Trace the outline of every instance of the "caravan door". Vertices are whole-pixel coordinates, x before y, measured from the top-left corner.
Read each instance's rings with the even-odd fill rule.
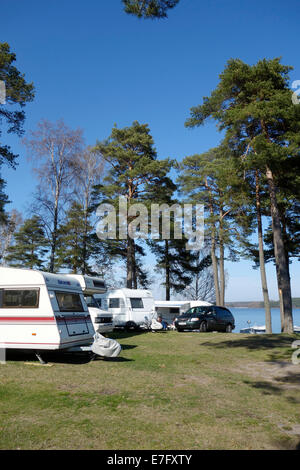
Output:
[[[130,319],[130,313],[128,308],[126,308],[125,301],[124,297],[120,294],[116,297],[109,297],[108,300],[108,311],[112,314],[114,326],[119,327],[124,327],[126,324]]]
[[[140,325],[151,323],[152,317],[154,312],[153,307],[153,299],[150,297],[130,297],[128,298],[130,317],[130,321],[134,322],[135,324]]]

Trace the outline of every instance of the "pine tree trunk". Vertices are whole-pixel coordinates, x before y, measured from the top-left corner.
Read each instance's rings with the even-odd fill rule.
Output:
[[[279,302],[280,312],[281,328],[281,332],[284,332],[284,308],[282,291],[281,280],[279,274],[279,270],[277,264],[276,265],[276,271],[278,290]]]
[[[169,246],[167,238],[165,241],[165,272],[166,280],[165,278],[166,290],[166,294],[165,296],[167,301],[170,300],[170,274],[169,255]]]
[[[219,284],[218,267],[218,263],[216,255],[216,248],[215,233],[214,229],[212,229],[211,242],[211,253],[213,272],[215,291],[216,301],[216,305],[220,305],[220,293]]]
[[[132,241],[132,261],[133,279],[133,289],[137,289],[138,288],[137,281],[137,268],[136,264],[135,253],[136,249],[135,248],[135,243],[133,239]]]
[[[127,238],[127,288],[132,289],[133,287],[133,272],[134,268],[133,265],[133,240],[129,235]]]
[[[225,306],[225,280],[224,259],[224,251],[223,230],[223,226],[222,222],[223,218],[223,211],[221,208],[220,213],[220,220],[219,241],[219,247],[220,255],[219,260],[220,280],[220,284],[219,305],[221,306]]]
[[[267,280],[266,276],[264,255],[263,236],[261,214],[260,192],[259,181],[259,174],[257,169],[256,172],[256,204],[257,226],[258,235],[259,253],[259,261],[260,267],[261,281],[264,303],[266,323],[266,333],[271,334],[272,332],[271,313],[269,297],[267,284]]]
[[[225,306],[225,279],[224,260],[224,247],[223,242],[224,241],[220,240],[220,257],[219,261],[220,279],[220,301],[219,305],[221,306]]]
[[[286,229],[286,222],[284,213],[283,213],[279,210],[280,217],[282,230],[283,241],[285,252],[286,259],[286,263],[288,274],[289,280],[290,278],[289,259],[289,253],[287,247],[287,238],[288,240]],[[280,304],[283,306],[281,307],[282,313],[282,331],[284,328],[284,318],[283,311],[284,313],[283,304],[282,293],[281,288],[279,294]],[[292,303],[292,298],[291,301]]]
[[[283,332],[293,334],[293,327],[292,304],[289,270],[288,268],[281,228],[279,212],[277,202],[275,185],[271,169],[267,167],[266,170],[266,175],[269,187],[270,200],[271,204],[272,227],[273,231],[273,237],[275,257],[275,261],[278,268],[278,274],[280,281],[278,288],[281,288],[282,292],[283,313],[284,319]]]
[[[220,305],[220,289],[219,284],[218,267],[218,263],[216,253],[216,231],[214,225],[212,221],[211,230],[211,254],[213,273],[215,292],[216,301],[216,305]],[[205,183],[206,187],[209,193],[209,206],[210,216],[213,217],[213,209],[211,191],[207,188],[209,188],[206,178]]]

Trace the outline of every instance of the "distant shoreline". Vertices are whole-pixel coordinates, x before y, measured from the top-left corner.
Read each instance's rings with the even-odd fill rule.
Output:
[[[228,302],[226,303],[226,307],[230,308],[264,308],[264,302],[262,301],[244,301],[240,302]],[[293,298],[293,303],[292,305],[294,309],[299,308],[300,308],[300,298]],[[270,307],[273,308],[280,308],[279,301],[270,301]]]

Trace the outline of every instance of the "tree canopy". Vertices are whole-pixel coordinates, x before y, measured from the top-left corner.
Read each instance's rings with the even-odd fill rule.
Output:
[[[279,177],[284,171],[286,180],[293,181],[297,168],[299,156],[300,128],[300,108],[292,104],[292,93],[289,87],[289,78],[288,74],[292,67],[281,64],[279,58],[269,60],[264,59],[251,66],[238,59],[230,59],[221,75],[219,83],[209,97],[204,97],[202,104],[191,109],[191,116],[186,122],[187,127],[201,126],[208,118],[212,118],[217,122],[219,130],[225,131],[225,136],[223,144],[229,148],[231,152],[240,163],[245,163],[248,170],[260,170],[266,177],[272,226],[274,250],[277,271],[279,295],[282,296],[282,309],[284,313],[284,331],[293,332],[291,292],[288,262],[284,245],[284,236],[278,201]]]
[[[125,12],[136,16],[139,18],[149,19],[163,18],[167,17],[168,10],[174,8],[178,4],[180,0],[122,0],[124,7]]]
[[[25,113],[23,109],[26,103],[32,101],[34,97],[34,88],[32,83],[27,83],[24,76],[13,64],[16,60],[16,55],[10,51],[10,46],[6,43],[0,43],[0,80],[5,83],[6,98],[5,103],[0,104],[0,126],[4,120],[8,127],[7,132],[16,134],[20,137],[23,133],[23,126],[25,118]],[[17,155],[13,153],[9,146],[1,144],[0,147],[0,164],[4,162],[14,165]],[[2,133],[0,127],[0,138]]]

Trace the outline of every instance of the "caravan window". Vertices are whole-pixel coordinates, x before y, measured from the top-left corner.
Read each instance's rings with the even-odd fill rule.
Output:
[[[103,281],[93,281],[94,285],[94,287],[105,288],[105,282]]]
[[[95,298],[91,295],[92,296],[84,296],[86,302],[88,307],[96,308],[100,308],[99,307],[98,303]]]
[[[179,315],[180,313],[180,309],[178,308],[173,307],[175,308],[170,308],[170,314],[174,314]]]
[[[39,304],[39,288],[36,289],[24,289],[20,290],[14,289],[2,289],[0,299],[0,308],[38,308]]]
[[[109,308],[120,308],[120,299],[118,298],[110,298],[109,301]]]
[[[68,312],[69,311],[83,312],[84,310],[81,300],[80,295],[76,293],[62,292],[55,292],[60,311]]]
[[[131,306],[133,309],[137,309],[139,308],[143,309],[144,308],[142,298],[130,298]]]

